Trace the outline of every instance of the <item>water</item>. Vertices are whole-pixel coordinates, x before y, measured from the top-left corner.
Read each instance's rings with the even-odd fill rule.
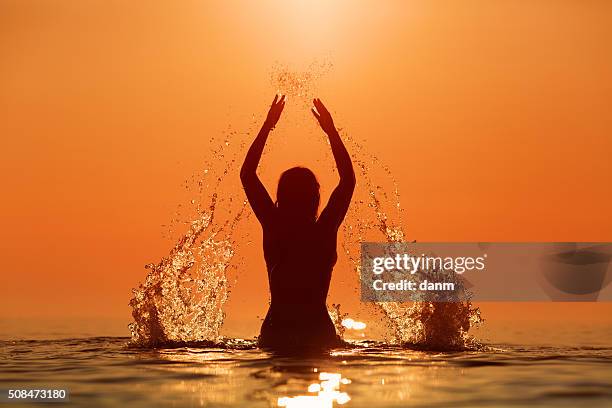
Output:
[[[340,406],[354,407],[455,406],[463,407],[540,406],[612,406],[612,347],[543,345],[491,344],[481,351],[437,352],[412,350],[374,342],[361,342],[324,356],[294,358],[276,357],[253,346],[253,342],[234,340],[222,347],[135,349],[126,347],[128,337],[94,337],[74,339],[0,341],[0,388],[50,386],[64,387],[70,390],[70,402],[65,406],[92,407],[136,406],[145,407],[168,406],[256,407],[295,406],[321,407]]]

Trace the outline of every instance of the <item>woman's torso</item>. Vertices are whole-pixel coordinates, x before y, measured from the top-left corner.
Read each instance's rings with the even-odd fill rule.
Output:
[[[324,306],[328,291],[333,267],[337,261],[336,244],[336,231],[330,231],[323,226],[316,222],[306,222],[300,223],[279,217],[278,221],[264,232],[264,255],[266,263],[271,293],[271,305],[288,307],[293,308],[300,305]]]
[[[267,267],[271,297],[271,304],[261,331],[260,344],[273,346],[280,341],[283,345],[303,343],[331,344],[337,340],[335,329],[326,308],[326,299],[330,284],[332,269],[337,260],[336,245],[336,231],[329,231],[316,222],[298,224],[282,219],[264,232],[264,255]]]

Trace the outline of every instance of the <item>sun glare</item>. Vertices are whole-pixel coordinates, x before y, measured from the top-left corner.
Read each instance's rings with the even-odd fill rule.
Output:
[[[333,373],[321,372],[319,375],[319,383],[310,384],[307,391],[311,393],[316,393],[316,395],[303,395],[292,397],[279,397],[277,403],[279,407],[299,408],[306,407],[333,407],[334,403],[342,405],[351,400],[350,396],[345,392],[340,392],[340,386],[350,384],[350,380],[342,377],[340,373]]]
[[[350,318],[346,318],[342,320],[342,326],[343,326],[348,329],[355,330],[364,330],[366,327],[366,323],[362,322],[356,321]]]

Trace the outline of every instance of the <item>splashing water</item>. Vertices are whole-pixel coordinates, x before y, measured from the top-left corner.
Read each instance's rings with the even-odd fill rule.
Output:
[[[306,111],[310,110],[310,104],[313,98],[316,97],[316,82],[333,68],[331,62],[325,61],[314,61],[304,70],[299,72],[285,64],[278,63],[271,69],[270,79],[271,85],[276,89],[277,93],[287,95],[288,99],[300,101],[307,108]]]
[[[354,197],[354,201],[343,225],[343,233],[342,248],[359,276],[361,271],[361,259],[359,251],[361,242],[402,242],[406,240],[403,224],[398,185],[389,168],[352,138],[340,132],[349,147],[354,164],[358,173],[358,185]],[[470,328],[483,322],[478,308],[474,308],[467,295],[462,299],[451,302],[377,302],[373,304],[386,318],[393,337],[391,341],[406,346],[423,349],[452,350],[479,347],[478,343],[468,332]],[[386,188],[381,184],[385,182],[392,184]]]
[[[224,319],[223,307],[228,298],[228,269],[236,265],[231,263],[235,255],[237,243],[236,234],[237,226],[245,214],[246,200],[233,200],[233,191],[227,192],[222,187],[226,176],[231,172],[243,145],[230,157],[227,152],[230,145],[229,137],[238,138],[238,133],[230,130],[221,142],[211,139],[210,144],[219,146],[211,151],[211,161],[206,162],[202,172],[193,176],[191,181],[196,187],[197,199],[190,200],[196,215],[188,224],[188,232],[179,238],[171,252],[157,264],[150,264],[145,267],[149,271],[143,284],[133,290],[133,297],[130,302],[134,322],[129,325],[132,337],[132,345],[147,347],[177,344],[188,342],[218,342]],[[170,229],[176,229],[182,214],[178,211]],[[208,206],[203,208],[200,203],[205,202],[207,191],[212,191]],[[187,180],[185,188],[190,189],[190,184]]]
[[[130,324],[133,345],[146,347],[194,342],[219,342],[224,318],[223,308],[228,298],[228,271],[241,265],[240,244],[246,240],[237,225],[251,214],[239,185],[225,182],[225,176],[236,171],[234,165],[242,159],[247,143],[253,136],[251,131],[240,133],[229,129],[222,140],[211,139],[210,144],[214,146],[202,172],[194,174],[185,184],[188,191],[194,184],[197,196],[190,201],[194,214],[192,220],[186,223],[187,233],[181,236],[170,253],[157,264],[147,265],[148,273],[143,284],[133,290],[133,297],[130,302],[134,322]],[[398,186],[390,169],[345,131],[338,129],[352,157],[357,174],[358,183],[351,206],[343,225],[340,245],[357,277],[360,272],[360,243],[365,241],[406,242]],[[468,297],[455,302],[442,303],[428,302],[383,302],[370,304],[385,316],[393,343],[425,349],[451,350],[477,347],[478,343],[468,333],[469,329],[482,321],[479,310],[472,307]],[[316,80],[330,70],[332,64],[315,62],[302,72],[293,71],[285,66],[277,65],[272,69],[271,84],[280,93],[289,95],[291,101],[297,100],[307,115],[311,100],[315,95]],[[348,315],[340,313],[340,306],[333,304],[329,311],[339,335],[343,335],[345,328],[341,323]],[[170,230],[178,229],[182,214],[178,211]],[[254,118],[251,128],[255,130],[256,122]],[[209,203],[205,208],[201,203]]]

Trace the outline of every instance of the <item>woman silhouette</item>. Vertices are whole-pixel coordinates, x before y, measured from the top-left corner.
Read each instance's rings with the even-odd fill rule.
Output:
[[[329,348],[339,343],[339,339],[326,307],[326,301],[333,267],[336,262],[337,231],[348,209],[355,186],[355,175],[350,157],[334,125],[331,115],[319,99],[314,99],[313,114],[328,137],[341,180],[331,195],[327,205],[317,218],[320,197],[318,181],[311,170],[301,167],[294,167],[283,172],[278,183],[276,203],[272,201],[256,172],[269,132],[274,128],[279,119],[285,104],[285,96],[276,96],[260,131],[247,153],[240,175],[249,202],[263,229],[263,246],[271,295],[270,307],[261,328],[259,343],[261,347],[279,350],[296,350]]]

